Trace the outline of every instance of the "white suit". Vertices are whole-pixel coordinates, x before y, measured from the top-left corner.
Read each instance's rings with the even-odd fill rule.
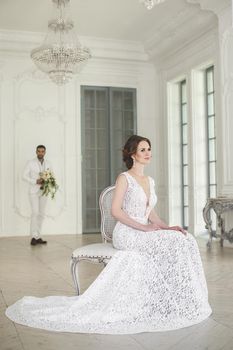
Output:
[[[50,162],[44,159],[43,164],[36,158],[27,163],[23,173],[23,179],[29,183],[29,199],[31,206],[31,215],[30,232],[31,236],[36,239],[40,238],[41,232],[42,223],[44,218],[45,212],[45,208],[47,200],[47,197],[41,195],[40,185],[36,183],[40,176],[39,173],[49,169],[52,170]]]

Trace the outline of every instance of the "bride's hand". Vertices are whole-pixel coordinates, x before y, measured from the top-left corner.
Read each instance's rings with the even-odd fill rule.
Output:
[[[160,230],[160,227],[157,225],[153,223],[149,223],[151,224],[144,225],[144,229],[143,230],[144,232],[148,232],[153,231]]]
[[[172,230],[179,231],[185,235],[187,235],[187,231],[182,228],[183,227],[177,226],[172,226],[168,228],[170,229],[168,230]]]

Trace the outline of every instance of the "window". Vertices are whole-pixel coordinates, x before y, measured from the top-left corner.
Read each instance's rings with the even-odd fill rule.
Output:
[[[182,220],[183,226],[186,230],[188,227],[188,212],[189,208],[188,201],[188,189],[189,191],[188,184],[188,134],[187,111],[187,91],[186,80],[180,81],[180,106],[181,128],[181,165],[182,171],[181,169],[182,183],[181,189],[182,195]]]
[[[178,223],[182,226],[195,234],[205,233],[205,224],[203,218],[203,209],[206,204],[207,197],[216,197],[217,193],[216,165],[217,163],[216,151],[217,147],[215,121],[216,121],[214,100],[215,98],[214,75],[214,66],[206,63],[185,73],[182,78],[179,76],[167,83],[167,98],[168,102],[167,106],[168,122],[168,156],[169,172],[168,183],[169,187],[168,218],[170,224]],[[211,216],[214,228],[215,219],[216,215],[211,212]],[[191,138],[187,135],[191,133]],[[187,90],[189,93],[187,97]]]
[[[217,188],[216,177],[216,145],[215,122],[215,117],[214,94],[214,67],[212,66],[205,70],[206,92],[206,106],[207,128],[207,156],[208,190],[208,194],[207,192],[208,197],[216,197]]]
[[[136,89],[118,88],[83,86],[81,92],[82,146],[82,202],[83,224],[83,232],[99,232],[100,228],[99,196],[104,188],[114,183],[116,178],[119,173],[125,170],[122,160],[122,147],[127,138],[136,132]]]

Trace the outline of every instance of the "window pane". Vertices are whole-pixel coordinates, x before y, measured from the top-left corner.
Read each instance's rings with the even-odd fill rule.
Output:
[[[183,147],[183,164],[187,164],[188,162],[188,146],[186,145],[184,146]]]
[[[122,131],[123,127],[122,123],[123,117],[123,112],[121,111],[115,111],[117,110],[113,111],[113,118],[112,122],[113,124],[113,130],[118,130]]]
[[[113,91],[112,100],[113,105],[113,109],[123,109],[123,93],[120,91]]]
[[[106,92],[104,91],[98,91],[97,89],[96,94],[96,108],[106,108]]]
[[[184,188],[184,206],[188,206],[188,188],[186,185]]]
[[[215,198],[216,196],[216,185],[211,185],[210,188],[210,198]]]
[[[186,103],[187,102],[186,87],[186,83],[181,83],[181,101],[182,103]]]
[[[122,130],[118,130],[114,132],[114,139],[112,141],[113,143],[114,151],[117,149],[121,149],[122,147],[122,145],[125,140],[123,142],[123,138],[124,138],[122,134]]]
[[[94,191],[90,189],[87,189],[86,194],[86,206],[88,209],[92,209],[96,208],[97,204],[96,206],[96,193],[94,189]]]
[[[86,90],[85,93],[85,108],[94,108],[95,106],[95,96],[94,91],[88,90]]]
[[[134,117],[133,112],[127,111],[125,112],[124,112],[125,128],[127,130],[133,130],[134,124]]]
[[[210,163],[209,166],[209,180],[210,184],[216,184],[216,163],[214,162],[212,163]]]
[[[212,68],[211,70],[207,70],[207,92],[210,93],[208,92],[213,92],[214,90],[214,82],[213,77],[214,79],[213,70]]]
[[[115,150],[114,155],[115,160],[114,162],[116,169],[118,169],[122,168],[123,164],[122,159],[122,153],[121,149],[119,150]]]
[[[133,96],[132,92],[125,92],[124,95],[124,109],[128,109],[133,110]]]
[[[105,150],[101,150],[97,151],[97,168],[100,169],[105,169],[106,167],[106,151],[107,153],[106,148]]]
[[[86,229],[88,230],[95,229],[96,227],[96,210],[87,210],[86,213]]]
[[[95,130],[93,129],[86,129],[85,134],[85,140],[86,148],[93,149],[95,148]]]
[[[185,207],[184,210],[184,227],[188,228],[189,217],[188,214],[188,207]]]
[[[101,225],[101,221],[100,210],[98,210],[96,211],[97,215],[97,221],[96,226],[99,232]]]
[[[182,138],[183,144],[187,144],[188,139],[187,136],[187,124],[185,125],[183,125],[182,130]]]
[[[86,173],[86,184],[87,188],[96,188],[96,172],[95,170],[91,170],[89,169]]]
[[[108,186],[108,173],[106,169],[102,170],[98,170],[97,173],[97,180],[98,188],[102,189],[101,190]]]
[[[85,152],[84,160],[86,169],[88,169],[95,168],[96,166],[96,160],[95,151],[87,150]]]
[[[107,147],[107,139],[106,130],[102,129],[98,129],[96,130],[97,138],[97,148],[100,149],[106,149]]]
[[[214,96],[215,95],[212,94],[208,95],[208,115],[214,115],[215,111],[214,113]]]
[[[105,129],[107,125],[107,111],[105,110],[96,110],[96,128],[103,128]]]
[[[209,161],[213,161],[216,160],[215,147],[215,139],[211,139],[213,140],[209,140]]]
[[[124,139],[126,140],[131,136],[135,133],[134,132],[129,130],[126,130],[125,133],[125,138]]]
[[[215,137],[215,117],[213,116],[211,117],[209,117],[208,120],[208,137],[211,138]]]
[[[86,129],[93,128],[95,127],[95,114],[94,110],[88,110],[88,108],[85,112],[85,125]]]
[[[188,185],[188,166],[184,166],[183,169],[183,183],[184,185]]]
[[[187,123],[187,104],[183,104],[185,105],[182,105],[182,123]]]

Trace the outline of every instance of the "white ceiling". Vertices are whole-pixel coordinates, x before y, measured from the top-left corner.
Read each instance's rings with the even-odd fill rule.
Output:
[[[194,38],[209,29],[211,26],[216,25],[216,18],[214,14],[208,11],[204,11],[200,9],[199,5],[190,4],[185,0],[167,0],[163,3],[156,6],[149,12],[138,0],[71,0],[70,7],[71,17],[75,24],[76,33],[81,36],[97,37],[110,39],[140,41],[148,52],[155,50],[155,47],[162,50],[167,48],[172,40],[176,46],[182,45],[187,39]],[[51,0],[0,0],[0,29],[35,32],[46,32],[48,20],[52,18],[53,8]]]

